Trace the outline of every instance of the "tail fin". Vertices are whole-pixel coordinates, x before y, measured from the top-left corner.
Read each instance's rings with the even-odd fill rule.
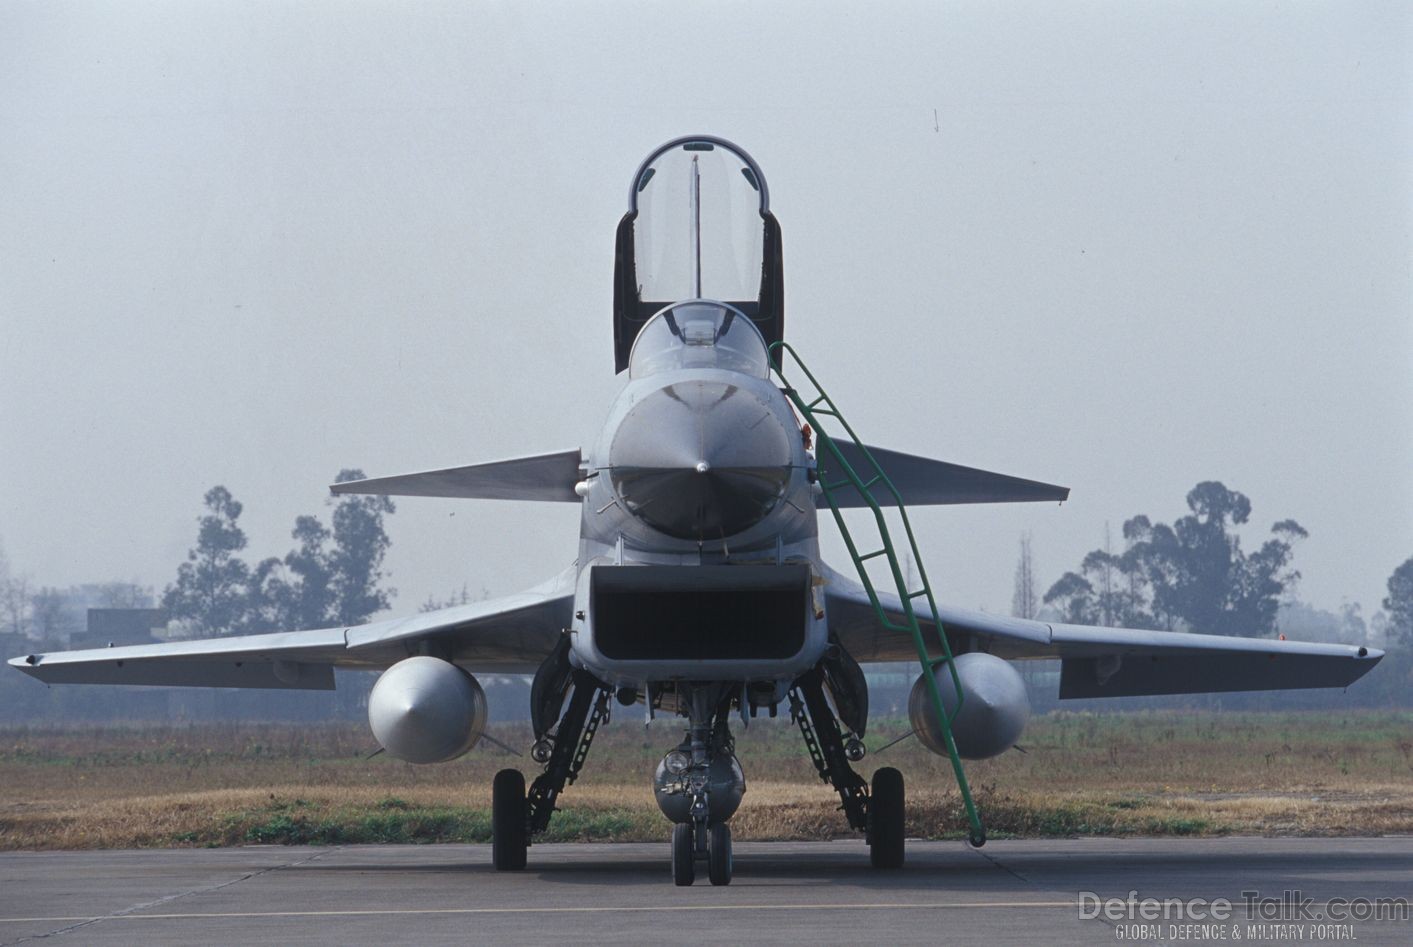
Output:
[[[1010,476],[875,447],[867,447],[869,452],[897,489],[906,505],[940,505],[1008,502],[1063,501],[1068,498],[1069,488]],[[850,441],[838,440],[836,444],[850,465],[858,468],[862,461],[862,448]],[[855,490],[843,489],[835,492],[835,500],[842,507],[860,507],[868,505]],[[827,451],[820,451],[820,477],[828,477],[828,462],[832,460]]]
[[[435,497],[581,502],[573,489],[580,478],[581,452],[575,450],[431,471],[337,483],[330,487],[333,494],[368,494]]]

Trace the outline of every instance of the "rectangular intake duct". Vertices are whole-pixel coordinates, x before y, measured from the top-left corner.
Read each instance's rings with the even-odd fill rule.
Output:
[[[792,658],[804,648],[809,604],[810,569],[807,565],[707,565],[699,566],[598,566],[592,567],[590,603],[595,642],[602,656],[618,661],[733,660],[764,660]]]

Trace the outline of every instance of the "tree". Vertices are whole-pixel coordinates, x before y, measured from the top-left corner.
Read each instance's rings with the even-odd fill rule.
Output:
[[[1059,610],[1066,622],[1150,629],[1163,628],[1163,623],[1154,617],[1149,607],[1150,584],[1147,578],[1147,566],[1140,543],[1151,528],[1147,518],[1139,516],[1125,522],[1123,530],[1126,547],[1122,554],[1113,553],[1109,527],[1105,527],[1104,548],[1091,551],[1082,561],[1079,572],[1066,572],[1046,593],[1044,601]]]
[[[1295,520],[1281,520],[1272,527],[1272,537],[1252,554],[1243,553],[1236,527],[1247,524],[1252,509],[1248,497],[1215,481],[1200,482],[1186,497],[1190,513],[1167,526],[1137,515],[1124,523],[1125,553],[1116,557],[1109,548],[1088,553],[1078,574],[1068,573],[1046,594],[1046,602],[1059,601],[1068,614],[1087,614],[1101,621],[1128,626],[1171,629],[1178,627],[1215,634],[1273,634],[1278,605],[1293,589],[1300,574],[1290,566],[1295,542],[1309,535]]]
[[[1020,539],[1020,552],[1015,574],[1012,610],[1014,616],[1025,619],[1033,619],[1039,608],[1039,603],[1034,572],[1030,533],[1024,532]]]
[[[439,599],[429,593],[428,597],[419,607],[419,612],[427,613],[469,604],[473,601],[467,584],[464,583],[459,592],[454,592],[443,599]],[[483,590],[482,599],[489,597]]]
[[[1044,596],[1044,604],[1053,606],[1059,611],[1063,622],[1073,624],[1095,624],[1098,618],[1098,613],[1094,603],[1094,589],[1090,582],[1076,572],[1066,572],[1051,587]]]
[[[1369,640],[1369,628],[1361,613],[1362,609],[1359,603],[1346,601],[1341,603],[1340,612],[1339,637],[1344,643],[1360,645],[1367,644]]]
[[[381,568],[384,557],[391,543],[383,525],[383,515],[395,513],[394,503],[385,496],[367,496],[345,495],[338,501],[332,516],[334,549],[328,561],[331,567],[334,614],[338,624],[352,625],[362,622],[372,615],[389,607],[395,590],[378,588],[383,576]],[[359,469],[343,469],[335,481],[341,483],[365,478],[365,474]]]
[[[77,620],[66,595],[57,588],[43,587],[31,598],[31,623],[34,634],[42,640],[50,642],[62,641],[78,627]]]
[[[123,582],[116,581],[101,584],[98,588],[98,596],[103,608],[132,609],[151,608],[153,603],[153,591],[151,587],[142,586],[135,582]]]
[[[1413,556],[1397,567],[1387,581],[1388,596],[1381,602],[1387,613],[1387,628],[1386,633],[1389,641],[1398,641],[1406,645],[1413,646]]]
[[[389,606],[394,590],[381,588],[383,558],[391,544],[382,518],[396,509],[386,497],[344,496],[333,502],[332,531],[313,515],[298,516],[291,535],[299,545],[282,558],[270,557],[250,566],[237,555],[247,544],[237,522],[243,508],[224,487],[215,487],[204,497],[208,513],[201,518],[197,545],[178,571],[177,581],[164,592],[163,604],[174,618],[187,620],[198,634],[233,634],[357,624]],[[342,470],[337,482],[364,478],[360,470]]]
[[[189,623],[199,636],[240,633],[244,631],[250,604],[249,598],[250,568],[237,554],[246,547],[247,539],[237,523],[243,507],[224,486],[215,486],[206,493],[203,501],[208,513],[200,518],[197,546],[188,552],[188,560],[179,567],[176,582],[165,590],[162,603],[172,617]]]
[[[332,563],[326,545],[331,533],[315,515],[298,516],[291,535],[300,544],[282,559],[272,557],[257,564],[251,575],[248,624],[252,631],[264,631],[328,627],[335,624],[332,607],[334,599]]]
[[[1277,626],[1281,633],[1296,639],[1355,645],[1370,644],[1368,625],[1362,615],[1361,606],[1356,602],[1344,601],[1337,612],[1320,609],[1305,602],[1291,601],[1281,603],[1277,618]]]
[[[8,560],[0,550],[0,625],[6,633],[18,635],[28,635],[31,627],[32,605],[32,596],[28,577],[11,575]]]

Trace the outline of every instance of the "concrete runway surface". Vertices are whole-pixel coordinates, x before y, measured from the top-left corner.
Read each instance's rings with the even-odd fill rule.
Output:
[[[1360,903],[1339,923],[1327,916],[1332,900],[1413,898],[1413,837],[1357,839],[1090,839],[992,842],[978,852],[958,843],[909,842],[907,867],[898,873],[873,871],[862,841],[819,843],[738,843],[734,884],[713,889],[702,871],[692,888],[675,888],[670,881],[667,844],[565,844],[534,846],[524,873],[495,873],[488,845],[255,847],[211,850],[141,850],[0,854],[0,944],[47,942],[87,944],[690,943],[1045,944],[1184,943],[1192,940],[1291,943],[1413,944],[1413,922],[1359,920]],[[1175,916],[1177,908],[1124,906],[1134,888],[1139,899],[1230,899],[1233,909],[1227,921]],[[1286,891],[1299,891],[1309,918],[1286,902]],[[1256,901],[1250,919],[1243,891],[1259,891]],[[1107,907],[1120,917],[1081,917]]]

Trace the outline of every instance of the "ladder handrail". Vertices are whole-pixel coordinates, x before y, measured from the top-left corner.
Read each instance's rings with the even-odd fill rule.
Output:
[[[952,733],[952,719],[962,706],[964,691],[900,492],[839,411],[797,352],[782,340],[770,345],[772,367],[784,385],[784,392],[808,422],[847,482],[830,485],[823,476],[818,481],[871,603],[884,629],[909,632],[916,646],[930,700],[942,726],[944,741],[971,826],[971,842],[977,846],[985,841],[985,831],[978,817]],[[833,493],[847,484],[857,490],[873,515],[881,541],[881,550],[861,556]],[[884,512],[871,490],[880,482],[886,487],[901,520],[921,586],[917,593],[910,589],[902,573]],[[899,624],[889,617],[863,562],[885,552],[907,624]],[[821,415],[835,419],[874,471],[865,483],[819,420]],[[914,598],[924,593],[944,657],[934,661],[929,652],[914,605]],[[784,373],[784,352],[789,354],[818,395],[808,402],[790,384]],[[957,697],[956,712],[948,714],[936,680],[935,665],[946,662]],[[822,410],[815,408],[822,403],[827,406]]]

